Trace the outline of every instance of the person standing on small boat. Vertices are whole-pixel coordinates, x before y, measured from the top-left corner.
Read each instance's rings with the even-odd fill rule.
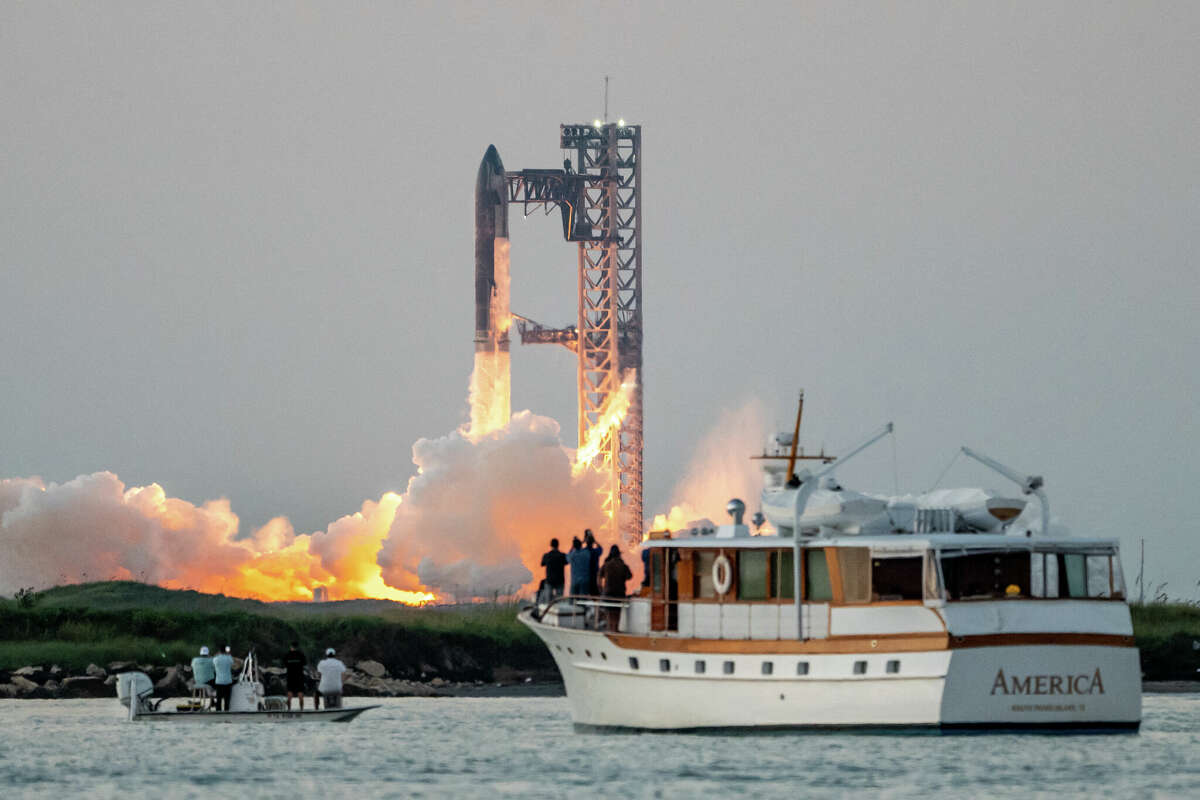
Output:
[[[603,549],[595,540],[593,532],[589,529],[585,529],[584,546],[589,555],[588,574],[588,595],[595,596],[600,595],[599,574]]]
[[[326,710],[340,708],[343,688],[342,681],[342,676],[346,669],[345,664],[335,657],[335,650],[331,648],[326,648],[326,657],[318,663],[317,668],[320,677],[319,692],[323,697]]]
[[[229,711],[233,680],[233,659],[230,654],[231,648],[227,645],[222,652],[212,659],[213,666],[215,673],[215,686],[217,697],[217,711]]]
[[[626,582],[634,576],[627,564],[623,561],[618,545],[612,545],[608,556],[601,570],[601,577],[603,581],[603,593],[606,598],[617,598],[624,599],[626,595]],[[620,608],[614,607],[605,607],[609,630],[617,630],[620,617]]]
[[[284,663],[286,671],[287,707],[291,710],[293,695],[299,695],[299,710],[304,711],[304,695],[306,679],[304,673],[304,669],[308,661],[300,650],[297,642],[292,641],[288,651],[284,658]]]

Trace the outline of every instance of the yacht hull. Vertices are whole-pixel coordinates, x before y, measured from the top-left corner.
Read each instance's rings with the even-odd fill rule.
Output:
[[[722,641],[715,647],[693,640],[658,637],[611,637],[604,633],[542,625],[526,611],[520,618],[548,645],[563,678],[574,723],[581,726],[659,730],[722,728],[860,727],[1137,729],[1141,710],[1140,671],[1136,648],[1124,647],[1039,644],[895,651],[875,650],[868,652],[768,652],[761,642]]]

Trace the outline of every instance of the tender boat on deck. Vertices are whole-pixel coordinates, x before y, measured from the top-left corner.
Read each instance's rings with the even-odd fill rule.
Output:
[[[743,521],[744,503],[730,501],[731,523],[717,527],[702,523],[681,532],[652,532],[642,545],[649,574],[639,595],[628,599],[566,597],[523,611],[519,618],[547,644],[563,677],[574,722],[582,726],[646,729],[902,726],[946,728],[1027,728],[1138,729],[1141,712],[1141,677],[1116,540],[1045,536],[1048,512],[1040,478],[1022,476],[964,447],[965,452],[1012,478],[1042,501],[1042,533],[1015,528],[1026,502],[971,489],[890,498],[844,490],[831,476],[834,468],[892,430],[890,424],[879,434],[819,472],[793,472],[795,450],[785,472],[768,465],[762,511],[778,533],[755,536]]]
[[[153,697],[154,685],[146,673],[135,671],[119,673],[117,683],[117,694],[119,702],[128,709],[128,721],[169,721],[199,723],[264,722],[277,723],[310,722],[349,722],[365,711],[379,706],[375,705],[317,710],[288,710],[286,697],[265,696],[262,683],[258,680],[257,659],[252,652],[245,659],[237,681],[232,686],[229,711],[214,710],[214,697],[202,687],[194,692],[190,699],[175,698],[176,705],[166,710],[159,710],[168,699]]]

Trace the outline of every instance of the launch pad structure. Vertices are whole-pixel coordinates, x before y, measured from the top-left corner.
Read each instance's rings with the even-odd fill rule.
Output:
[[[569,124],[560,125],[560,148],[569,154],[561,169],[531,169],[505,173],[508,203],[520,205],[526,214],[535,209],[561,211],[565,240],[578,243],[578,301],[576,325],[552,329],[513,314],[522,344],[549,343],[564,345],[578,356],[578,443],[599,439],[591,466],[606,477],[600,499],[613,527],[612,532],[629,545],[640,543],[643,531],[643,353],[641,197],[641,126],[621,123]],[[628,406],[615,426],[612,421],[614,406],[627,400]]]

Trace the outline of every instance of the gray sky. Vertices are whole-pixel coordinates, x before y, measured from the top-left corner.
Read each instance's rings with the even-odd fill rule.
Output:
[[[101,468],[193,501],[227,495],[247,528],[286,513],[300,531],[314,530],[408,480],[412,441],[445,433],[464,421],[472,348],[472,186],[483,149],[495,142],[510,169],[559,165],[557,125],[600,115],[602,75],[612,75],[611,115],[644,125],[647,512],[663,511],[694,444],[724,412],[758,396],[776,424],[787,427],[797,387],[807,388],[806,441],[836,449],[890,418],[896,425],[900,488],[927,489],[962,442],[1026,471],[1045,473],[1054,514],[1076,533],[1123,537],[1132,582],[1138,537],[1147,538],[1147,578],[1194,597],[1200,573],[1200,539],[1192,505],[1200,479],[1197,222],[1200,217],[1200,8],[1193,3],[858,4],[594,4],[579,12],[562,3],[24,3],[0,1],[0,474],[60,481]],[[559,238],[556,218],[512,218],[513,310],[554,325],[575,320],[575,251]],[[573,355],[554,348],[524,348],[514,354],[513,403],[575,426]],[[892,490],[893,456],[885,444],[845,469],[842,480],[864,490]],[[959,464],[943,482],[1008,486],[979,469]]]

